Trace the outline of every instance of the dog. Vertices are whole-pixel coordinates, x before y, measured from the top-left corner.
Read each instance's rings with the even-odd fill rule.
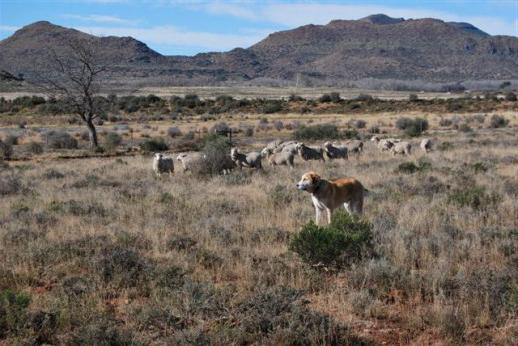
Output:
[[[329,181],[322,178],[314,172],[308,172],[303,175],[301,179],[296,185],[297,189],[311,193],[312,199],[316,214],[316,224],[320,226],[325,211],[327,218],[327,224],[331,223],[331,216],[334,210],[343,205],[350,215],[361,215],[363,211],[363,201],[364,197],[368,191],[364,187],[359,181],[354,178],[345,178]]]

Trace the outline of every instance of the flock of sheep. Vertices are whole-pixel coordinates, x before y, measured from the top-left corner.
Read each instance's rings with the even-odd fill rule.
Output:
[[[228,157],[226,157],[227,165],[222,165],[224,168],[224,173],[236,167],[242,169],[243,167],[255,169],[263,169],[262,160],[266,159],[271,166],[285,165],[293,169],[295,157],[298,156],[304,161],[313,160],[317,160],[321,161],[337,159],[348,159],[349,155],[354,155],[357,159],[362,154],[364,145],[363,141],[357,140],[353,140],[339,144],[329,142],[325,142],[322,147],[314,146],[308,146],[303,143],[295,141],[290,141],[274,140],[267,145],[261,152],[255,151],[247,153],[242,153],[236,148],[232,148]],[[378,136],[374,136],[370,139],[378,148],[382,152],[388,151],[395,155],[410,155],[412,147],[411,143],[394,138],[381,138]],[[153,170],[159,176],[164,173],[174,174],[174,157],[160,153],[155,153],[153,161]],[[194,166],[207,159],[202,153],[196,152],[190,153],[180,153],[176,158],[181,164],[184,171],[192,170]],[[420,148],[426,153],[432,149],[432,141],[426,137],[420,144]]]

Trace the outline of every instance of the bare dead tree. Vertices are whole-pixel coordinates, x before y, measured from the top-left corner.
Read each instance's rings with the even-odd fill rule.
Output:
[[[70,108],[74,115],[78,116],[88,129],[89,133],[90,146],[93,148],[98,148],[98,140],[97,133],[94,121],[101,116],[101,106],[96,97],[100,90],[100,79],[107,68],[100,62],[98,51],[98,45],[95,41],[83,39],[84,40],[74,40],[67,42],[63,51],[59,54],[53,49],[50,50],[50,57],[49,61],[45,62],[45,67],[40,69],[41,72],[34,76],[33,84],[37,85],[45,93],[51,97],[62,99]]]

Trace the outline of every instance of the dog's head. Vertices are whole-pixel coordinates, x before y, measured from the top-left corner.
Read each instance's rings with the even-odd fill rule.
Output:
[[[235,148],[231,148],[230,154],[231,158],[235,158],[237,156],[238,150],[238,149],[234,147]]]
[[[314,191],[321,179],[319,175],[314,172],[308,172],[303,175],[301,179],[296,185],[297,189],[305,191],[312,192]]]

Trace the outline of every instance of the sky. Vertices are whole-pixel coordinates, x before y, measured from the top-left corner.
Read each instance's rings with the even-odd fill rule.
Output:
[[[505,35],[518,36],[518,0],[432,0],[336,1],[258,1],[206,0],[202,1],[170,0],[0,0],[0,40],[10,36],[18,29],[36,21],[44,20],[66,27],[70,27],[99,36],[131,36],[145,43],[151,48],[164,55],[193,55],[201,52],[225,51],[238,47],[246,48],[263,39],[270,33],[309,24],[326,24],[333,19],[358,19],[371,14],[382,13],[395,17],[416,18],[432,17],[448,21],[468,22],[493,35]]]

